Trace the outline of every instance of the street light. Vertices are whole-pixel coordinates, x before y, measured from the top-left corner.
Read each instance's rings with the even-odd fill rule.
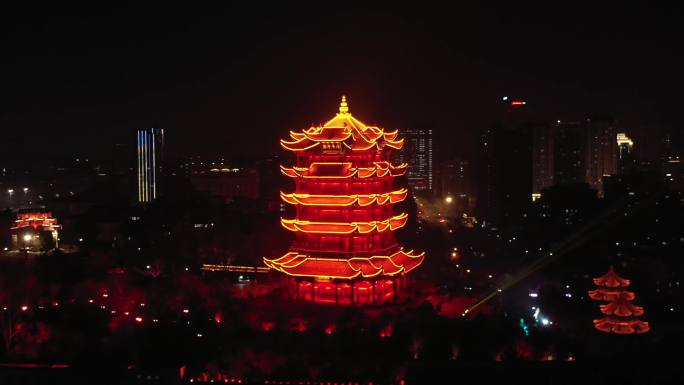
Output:
[[[31,234],[27,233],[23,235],[24,244],[24,248],[27,253],[29,249],[29,243],[33,238],[33,236]]]
[[[453,199],[451,196],[447,196],[445,199],[445,201],[447,204],[452,203]]]

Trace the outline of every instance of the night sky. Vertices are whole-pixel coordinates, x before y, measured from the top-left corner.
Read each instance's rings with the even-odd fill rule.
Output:
[[[107,156],[114,143],[133,143],[135,128],[153,126],[166,128],[169,151],[174,155],[213,154],[260,157],[277,151],[277,140],[291,129],[300,129],[332,118],[342,93],[349,95],[351,112],[364,121],[388,128],[434,128],[445,151],[469,157],[476,155],[478,133],[493,123],[502,95],[521,97],[544,119],[578,120],[590,115],[614,116],[621,127],[652,143],[665,131],[681,131],[681,13],[672,10],[604,9],[550,6],[545,9],[496,8],[482,9],[446,9],[410,6],[358,8],[338,2],[339,9],[276,7],[263,3],[256,9],[230,8],[178,9],[132,7],[124,9],[7,9],[0,15],[2,84],[0,96],[1,160],[7,161],[29,151],[40,151],[41,160],[72,156]]]

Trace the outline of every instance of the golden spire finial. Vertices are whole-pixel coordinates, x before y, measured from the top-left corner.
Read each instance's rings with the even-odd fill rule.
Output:
[[[346,95],[342,95],[342,97],[339,109],[339,113],[344,114],[348,114],[349,112],[348,104],[347,103],[346,99]]]

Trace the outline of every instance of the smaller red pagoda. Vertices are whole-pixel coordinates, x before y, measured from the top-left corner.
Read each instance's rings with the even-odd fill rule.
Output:
[[[58,244],[58,231],[62,228],[49,211],[35,210],[30,211],[17,213],[17,218],[14,224],[10,229],[11,233],[12,244],[14,249],[23,249],[28,250],[41,248],[40,233],[49,233],[56,248]]]
[[[593,321],[595,328],[603,332],[610,332],[618,334],[640,334],[648,332],[650,329],[648,322],[642,321],[636,318],[644,314],[644,308],[631,303],[636,297],[634,293],[625,289],[630,286],[630,280],[620,277],[611,266],[608,272],[602,276],[594,279],[594,283],[598,286],[595,290],[589,291],[589,295],[592,299],[604,301],[609,301],[609,303],[600,305],[600,310],[604,317]]]
[[[613,266],[610,266],[609,271],[601,277],[592,279],[597,286],[597,289],[588,292],[589,297],[595,300],[604,301],[610,301],[623,293],[627,293],[627,295],[632,297],[628,300],[634,300],[634,293],[625,290],[630,284],[630,280],[621,277],[615,272]]]

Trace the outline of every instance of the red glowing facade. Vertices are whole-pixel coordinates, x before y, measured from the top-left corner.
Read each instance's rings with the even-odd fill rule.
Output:
[[[395,299],[406,282],[406,274],[422,263],[425,254],[404,250],[398,244],[392,232],[406,225],[407,214],[394,212],[393,205],[407,198],[407,189],[395,187],[394,178],[405,174],[408,165],[391,163],[392,152],[402,148],[404,139],[399,139],[397,131],[389,132],[377,127],[368,126],[353,117],[343,95],[338,114],[323,125],[298,132],[290,132],[290,139],[281,140],[281,147],[296,154],[296,165],[291,167],[281,166],[281,172],[294,181],[294,192],[281,192],[281,199],[296,209],[296,217],[280,220],[284,228],[295,233],[295,240],[286,254],[278,258],[264,258],[265,265],[286,274],[288,295],[304,300],[356,303],[377,303]]]
[[[611,266],[608,272],[602,276],[594,279],[597,289],[589,291],[590,298],[601,301],[608,301],[609,303],[600,305],[600,310],[604,317],[593,321],[594,325],[597,330],[619,334],[639,334],[648,332],[650,329],[649,324],[636,318],[644,314],[644,309],[631,303],[635,298],[635,294],[625,289],[630,286],[630,280],[620,277]]]
[[[41,248],[40,234],[43,233],[49,234],[55,247],[57,247],[58,237],[58,232],[62,227],[58,224],[56,220],[49,211],[44,211],[36,210],[34,211],[18,213],[14,224],[10,229],[13,248],[18,249],[24,249],[28,250]]]

